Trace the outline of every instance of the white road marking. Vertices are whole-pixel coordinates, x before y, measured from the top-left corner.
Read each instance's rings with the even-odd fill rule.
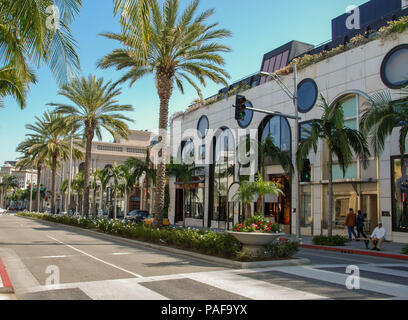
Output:
[[[110,266],[120,270],[124,272],[128,273],[138,278],[142,278],[143,276],[132,272],[115,265],[103,260],[89,254],[83,251],[65,243],[54,238],[48,235],[49,238],[70,248],[87,256],[95,260],[103,263]]]
[[[195,274],[184,274],[187,278],[233,293],[252,299],[259,300],[305,300],[330,299],[327,297],[323,296],[274,284],[259,280],[252,279],[247,277],[237,275],[227,271],[226,272],[212,273],[210,278],[207,273]]]
[[[40,256],[35,258],[42,259],[47,259],[60,258],[64,258],[73,257],[73,255],[62,255],[58,256]]]
[[[129,255],[132,253],[125,253],[127,252],[122,253],[118,252],[120,253],[112,253],[112,255],[117,255],[115,256],[122,255]]]

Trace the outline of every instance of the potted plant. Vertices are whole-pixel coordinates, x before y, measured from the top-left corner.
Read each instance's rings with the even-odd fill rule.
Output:
[[[243,203],[243,207],[247,207],[247,218],[243,223],[239,223],[233,226],[232,231],[227,231],[243,244],[243,251],[249,251],[252,255],[257,256],[264,246],[274,241],[280,236],[285,235],[280,231],[280,226],[276,223],[269,221],[258,213],[251,217],[250,210],[250,205],[254,200],[255,196],[258,195],[258,200],[263,198],[266,194],[271,194],[278,195],[283,193],[280,188],[280,185],[272,182],[264,181],[258,172],[257,179],[253,182],[243,182],[238,190],[236,197]]]

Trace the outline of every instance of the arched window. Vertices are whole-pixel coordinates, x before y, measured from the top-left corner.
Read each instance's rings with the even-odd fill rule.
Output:
[[[85,170],[85,163],[83,162],[81,163],[80,163],[78,167],[78,171],[80,172]]]
[[[280,148],[281,151],[290,152],[291,150],[291,130],[288,121],[283,117],[278,116],[274,116],[264,121],[262,131],[261,142],[264,142],[267,137],[270,136],[276,146]]]
[[[234,181],[235,159],[235,141],[231,131],[227,128],[223,128],[218,136],[216,137],[214,149],[214,192],[213,213],[212,220],[225,221],[227,220],[228,190]]]
[[[400,89],[408,84],[408,66],[407,62],[408,56],[408,44],[403,44],[396,47],[389,52],[385,57],[382,63],[381,70],[381,77],[384,84],[388,87],[392,89]]]

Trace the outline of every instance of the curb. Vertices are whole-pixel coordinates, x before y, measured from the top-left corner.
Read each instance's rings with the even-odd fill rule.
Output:
[[[179,255],[190,257],[201,261],[215,263],[223,266],[241,269],[264,268],[282,266],[292,266],[307,265],[311,263],[309,259],[303,258],[299,259],[264,261],[250,262],[242,262],[216,257],[194,252],[163,246],[122,237],[101,232],[69,225],[61,224],[54,222],[27,217],[21,217],[26,218],[47,224],[82,232],[108,239],[135,245],[142,247],[154,249]]]
[[[9,278],[5,267],[0,257],[0,275],[3,285],[3,287],[0,287],[0,293],[14,293],[14,289],[11,282]]]
[[[386,258],[396,259],[408,261],[408,255],[402,255],[389,253],[377,252],[364,251],[360,250],[343,248],[333,247],[314,245],[303,244],[299,246],[303,248],[314,249],[319,250],[332,251],[351,254],[355,254],[371,256]]]

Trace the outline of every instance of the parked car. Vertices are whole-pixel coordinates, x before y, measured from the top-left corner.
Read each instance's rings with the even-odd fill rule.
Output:
[[[130,212],[129,212],[126,217],[125,220],[134,222],[139,223],[137,222],[142,222],[146,219],[145,218],[149,216],[149,214],[147,211],[139,210],[134,210]]]
[[[8,213],[7,212],[7,210],[2,208],[0,208],[0,214]]]

